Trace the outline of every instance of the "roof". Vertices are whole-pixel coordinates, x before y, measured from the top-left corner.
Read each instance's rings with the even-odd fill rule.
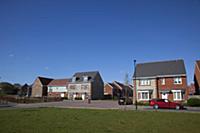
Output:
[[[117,84],[121,89],[126,89],[124,88],[131,89],[133,88],[129,85],[126,85],[117,81],[114,81],[113,84]]]
[[[200,67],[200,60],[197,60],[196,63],[198,67],[199,69]]]
[[[93,81],[95,78],[99,73],[98,71],[91,71],[87,72],[78,72],[73,75],[73,77],[79,78],[75,81],[78,82],[83,82],[84,77],[87,76],[89,78],[88,81]]]
[[[47,85],[54,79],[43,77],[38,77],[38,78],[40,81],[42,85]]]
[[[155,62],[145,63],[137,64],[136,69],[136,76],[139,77],[152,77],[163,76],[180,75],[185,75],[186,73],[184,62],[183,60],[170,60],[172,61],[167,61]],[[135,72],[134,75],[135,77]]]
[[[48,85],[49,86],[67,86],[70,81],[71,83],[71,79],[55,79],[51,81]]]

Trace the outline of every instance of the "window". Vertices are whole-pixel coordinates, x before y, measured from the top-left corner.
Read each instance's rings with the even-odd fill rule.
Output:
[[[140,100],[144,100],[148,101],[149,99],[149,91],[139,91],[138,94],[138,99]]]
[[[173,93],[173,98],[175,101],[182,100],[182,95],[181,90],[174,90],[172,91]]]
[[[76,81],[76,77],[73,77],[72,80],[72,82],[75,82]]]
[[[182,84],[182,78],[178,77],[174,78],[174,84]]]
[[[81,90],[88,90],[89,88],[89,86],[87,85],[81,85]]]
[[[140,80],[140,85],[145,86],[147,86],[151,84],[150,80]]]
[[[162,78],[161,81],[161,85],[165,85],[165,78]]]
[[[88,76],[83,76],[83,81],[86,82],[88,81]]]
[[[53,92],[53,88],[52,90],[50,87],[49,92]]]

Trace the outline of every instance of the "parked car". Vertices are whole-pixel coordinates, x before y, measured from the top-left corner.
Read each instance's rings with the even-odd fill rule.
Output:
[[[118,100],[118,104],[121,105],[129,105],[133,104],[133,102],[131,98],[125,97],[120,97]]]
[[[183,109],[183,105],[179,104],[181,103],[172,102],[166,99],[154,99],[150,100],[150,106],[153,106],[154,109],[164,108],[167,109],[175,109],[180,110],[178,109]]]

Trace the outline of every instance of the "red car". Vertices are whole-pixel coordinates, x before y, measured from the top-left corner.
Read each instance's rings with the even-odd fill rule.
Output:
[[[170,102],[169,100],[165,99],[153,99],[151,100],[150,101],[150,106],[153,106],[154,109],[162,108],[171,109],[175,109],[180,110],[178,109],[183,109],[183,105],[180,104],[175,102]]]

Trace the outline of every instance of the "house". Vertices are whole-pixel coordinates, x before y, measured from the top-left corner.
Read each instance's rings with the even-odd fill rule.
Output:
[[[117,86],[113,83],[106,83],[104,87],[104,98],[107,99],[118,99],[121,95],[122,92],[121,91],[118,86]]]
[[[37,77],[34,82],[32,86],[32,92],[31,97],[40,97],[47,96],[47,91],[48,89],[47,85],[54,79],[42,77]]]
[[[195,67],[194,80],[195,90],[195,94],[200,95],[200,60],[198,60],[197,62],[196,60]]]
[[[103,99],[104,89],[104,83],[99,72],[97,71],[92,71],[88,72],[78,72],[73,75],[72,82],[71,81],[68,85],[68,98],[73,100],[79,98],[83,100],[88,99]]]
[[[135,89],[134,94],[134,99],[135,101],[137,96],[137,101],[146,102],[150,100],[150,99],[157,98],[168,99],[172,101],[178,101],[176,102],[184,101],[187,97],[186,89],[187,87],[187,80],[185,67],[184,62],[183,60],[170,60],[172,61],[168,61],[154,62],[137,64],[136,67],[133,78],[134,88]]]
[[[68,96],[68,85],[71,81],[71,79],[55,79],[51,81],[48,85],[48,96],[53,97],[61,97],[63,98]]]
[[[130,85],[126,85],[122,83],[115,81],[112,82],[114,83],[106,83],[104,87],[104,97],[109,97],[110,95],[110,98],[115,99],[119,99],[117,98],[127,96],[129,97],[133,97],[133,87]]]

